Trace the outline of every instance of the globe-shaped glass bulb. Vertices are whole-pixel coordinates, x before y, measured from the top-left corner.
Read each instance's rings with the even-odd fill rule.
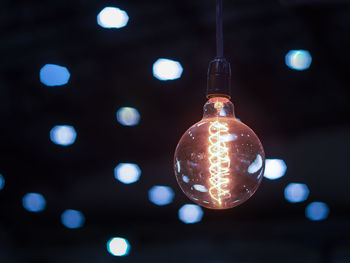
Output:
[[[255,133],[247,126],[235,118],[233,105],[231,101],[224,97],[215,97],[209,99],[204,106],[204,114],[202,120],[195,124],[186,131],[180,140],[175,151],[174,162],[174,168],[177,181],[184,193],[194,202],[204,207],[214,209],[227,209],[240,205],[248,199],[254,194],[261,182],[263,176],[265,164],[265,157],[262,145]]]

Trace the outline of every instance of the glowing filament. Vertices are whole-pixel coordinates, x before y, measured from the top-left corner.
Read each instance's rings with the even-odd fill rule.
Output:
[[[209,170],[210,175],[209,182],[211,186],[209,189],[209,193],[212,198],[217,201],[220,206],[222,204],[222,200],[230,197],[231,195],[227,187],[230,181],[228,177],[229,175],[230,162],[228,150],[224,139],[228,134],[228,128],[227,123],[217,121],[216,119],[209,127],[209,145],[208,149],[209,155],[209,161],[210,165]],[[219,112],[223,108],[223,104],[220,102],[216,102],[214,106]]]

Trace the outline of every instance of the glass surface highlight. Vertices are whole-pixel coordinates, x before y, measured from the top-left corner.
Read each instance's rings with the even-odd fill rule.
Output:
[[[174,168],[177,181],[184,193],[194,202],[204,207],[214,209],[227,209],[240,205],[248,199],[254,194],[261,182],[264,173],[265,157],[263,148],[258,138],[250,128],[235,118],[233,104],[229,99],[222,97],[215,97],[209,99],[204,106],[204,112],[203,119],[195,124],[187,130],[180,140],[175,151],[174,162]]]

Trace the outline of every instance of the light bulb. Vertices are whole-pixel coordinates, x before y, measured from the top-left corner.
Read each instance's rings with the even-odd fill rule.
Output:
[[[218,95],[210,97],[204,106],[204,112],[202,120],[196,123],[186,131],[180,140],[175,151],[174,162],[174,168],[177,181],[184,193],[194,202],[204,207],[214,209],[227,209],[240,205],[252,196],[255,192],[260,184],[263,177],[265,164],[265,157],[263,147],[255,133],[247,126],[235,118],[233,103],[225,96]]]

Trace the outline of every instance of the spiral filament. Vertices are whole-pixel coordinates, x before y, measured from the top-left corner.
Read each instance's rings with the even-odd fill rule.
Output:
[[[209,155],[209,164],[210,162],[209,171],[210,175],[209,182],[211,186],[209,189],[209,193],[212,198],[217,201],[220,206],[223,200],[229,198],[231,195],[227,188],[230,181],[229,176],[230,161],[229,157],[228,148],[225,143],[224,137],[228,134],[228,128],[227,123],[217,121],[216,119],[209,127],[209,145],[208,149]],[[216,102],[214,106],[219,112],[223,108],[223,104],[220,102]]]

